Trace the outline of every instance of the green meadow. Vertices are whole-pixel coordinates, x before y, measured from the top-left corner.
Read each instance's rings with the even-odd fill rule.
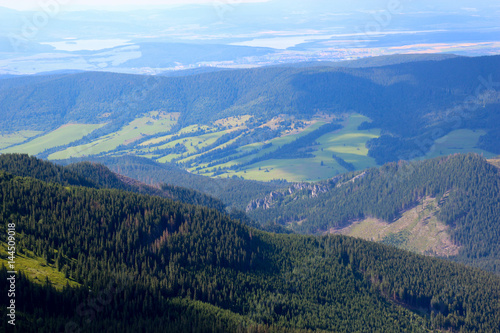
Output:
[[[111,134],[102,137],[88,144],[68,148],[62,151],[51,154],[48,159],[63,159],[73,157],[80,157],[94,155],[111,151],[122,145],[129,145],[146,136],[168,131],[172,126],[176,124],[177,120],[172,118],[168,113],[163,113],[155,111],[143,117],[134,120],[120,130]]]
[[[289,181],[297,182],[304,181],[317,181],[317,180],[330,178],[336,174],[336,170],[341,169],[341,167],[334,161],[328,164],[321,165],[321,161],[318,162],[315,158],[304,158],[300,159],[272,159],[256,163],[239,171],[225,175],[221,175],[220,177],[230,176],[234,175],[248,179],[264,181],[269,181],[275,179],[286,179]]]
[[[43,133],[44,132],[36,131],[21,131],[9,134],[4,134],[0,135],[0,150],[3,149],[7,148],[13,145],[19,144],[24,142],[28,139]]]
[[[200,150],[214,143],[219,138],[227,132],[225,131],[221,131],[219,132],[209,133],[197,136],[183,138],[181,139],[172,141],[166,144],[158,147],[161,149],[166,148],[173,148],[176,144],[181,144],[185,146],[187,150],[187,152],[181,155],[179,154],[172,154],[164,156],[161,158],[157,159],[157,161],[163,163],[171,160],[174,158],[180,158],[195,154]]]
[[[93,131],[105,125],[103,124],[67,124],[49,133],[25,143],[2,150],[1,153],[25,153],[31,155],[39,154],[47,149],[68,144],[82,138]]]
[[[316,153],[316,157],[326,162],[333,159],[332,156],[334,154],[349,163],[353,164],[358,171],[376,165],[375,160],[368,156],[368,150],[366,147],[366,142],[371,139],[380,137],[380,129],[358,130],[358,127],[364,122],[370,122],[369,118],[358,114],[354,114],[349,116],[347,120],[343,124],[343,128],[335,132],[329,133],[321,137],[316,141],[320,144]],[[343,170],[337,170],[340,172],[346,172]]]
[[[491,158],[496,155],[481,149],[477,148],[477,144],[480,137],[486,134],[486,131],[482,130],[459,129],[451,132],[445,136],[435,141],[435,144],[431,147],[430,151],[426,154],[425,158],[431,158],[458,153],[464,153],[473,152],[482,155],[487,158]]]

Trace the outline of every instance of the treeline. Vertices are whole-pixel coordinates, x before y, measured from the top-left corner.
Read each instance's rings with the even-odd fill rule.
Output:
[[[114,190],[65,187],[29,178],[14,177],[0,170],[1,229],[8,223],[16,223],[17,242],[20,251],[30,250],[83,286],[75,289],[67,287],[61,292],[54,291],[49,281],[38,287],[20,276],[18,322],[23,332],[62,332],[68,324],[90,332],[117,330],[154,332],[172,329],[179,332],[292,332],[296,329],[308,330],[343,331],[425,332],[436,329],[469,332],[497,332],[500,319],[500,277],[437,259],[423,257],[393,248],[347,237],[335,236],[317,238],[310,236],[269,234],[248,227],[232,220],[215,210],[185,204],[158,197]],[[6,288],[5,269],[0,269],[0,288]],[[407,308],[420,308],[426,315],[415,314]],[[6,307],[0,312],[4,318]]]
[[[333,153],[332,157],[339,165],[346,169],[346,170],[351,172],[356,170],[356,167],[351,163],[345,161],[345,160],[338,156],[334,154]]]
[[[390,163],[378,169],[373,168],[363,172],[347,174],[327,193],[319,193],[317,197],[292,198],[267,210],[259,209],[249,212],[251,217],[264,223],[270,220],[280,224],[303,221],[299,224],[293,224],[294,230],[305,233],[316,233],[325,231],[330,228],[343,227],[355,220],[374,217],[390,222],[400,217],[402,212],[414,207],[421,199],[428,196],[444,199],[439,211],[438,218],[452,227],[452,240],[461,247],[459,256],[455,259],[474,264],[493,271],[500,271],[500,236],[498,232],[500,224],[500,178],[498,169],[491,165],[479,155],[469,154],[438,158],[421,162],[409,162]],[[350,182],[356,175],[360,176]]]
[[[366,148],[368,148],[368,156],[373,157],[378,165],[382,165],[391,162],[402,160],[409,160],[423,157],[431,147],[427,145],[427,148],[420,148],[413,140],[400,137],[391,136],[386,134],[381,136],[378,138],[370,139],[366,144]]]

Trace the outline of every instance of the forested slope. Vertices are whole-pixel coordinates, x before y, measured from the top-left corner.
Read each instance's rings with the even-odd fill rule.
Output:
[[[287,181],[260,182],[235,178],[212,178],[190,173],[182,169],[178,166],[172,163],[159,163],[145,158],[133,156],[122,156],[120,157],[89,157],[84,159],[105,165],[116,173],[139,180],[140,181],[152,185],[163,184],[191,189],[204,193],[219,199],[228,207],[243,210],[251,200],[288,185]],[[77,163],[83,159],[71,159],[60,162],[68,163]]]
[[[31,177],[45,181],[65,185],[82,186],[94,188],[104,188],[115,189],[151,195],[155,195],[169,198],[191,204],[206,206],[224,212],[226,206],[220,201],[215,198],[197,191],[169,185],[165,185],[160,188],[148,185],[134,179],[120,175],[111,171],[105,166],[99,163],[81,162],[70,164],[65,167],[22,154],[0,154],[0,169],[8,172],[14,175],[26,177]]]
[[[342,236],[324,236],[279,235],[262,232],[233,221],[216,210],[185,204],[156,196],[149,196],[117,190],[64,186],[29,178],[17,177],[0,170],[1,227],[4,233],[7,223],[16,223],[17,250],[24,253],[30,250],[81,284],[81,288],[56,291],[47,282],[41,287],[19,276],[18,313],[17,329],[23,332],[61,332],[68,326],[90,332],[107,331],[132,331],[155,332],[169,330],[184,332],[284,331],[276,328],[336,331],[422,332],[439,328],[467,332],[499,332],[499,318],[500,277],[453,263],[417,255],[390,247]],[[7,286],[4,270],[0,270],[2,289]]]
[[[462,247],[459,254],[455,259],[495,271],[500,270],[500,228],[500,177],[498,169],[476,154],[458,155],[411,163],[403,162],[387,164],[380,168],[374,168],[361,172],[347,174],[316,185],[325,188],[313,197],[308,188],[292,195],[280,197],[267,207],[249,210],[250,216],[264,223],[270,220],[280,224],[291,224],[294,230],[305,233],[318,233],[327,231],[331,228],[342,228],[355,221],[371,217],[391,222],[401,216],[402,212],[414,207],[424,198],[431,197],[441,202],[437,217],[451,228],[451,237],[454,243]]]

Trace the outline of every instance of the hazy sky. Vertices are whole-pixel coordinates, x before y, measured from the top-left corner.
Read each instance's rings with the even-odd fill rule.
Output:
[[[293,3],[298,4],[305,8],[320,7],[327,9],[336,9],[341,10],[345,9],[356,10],[360,8],[369,6],[378,9],[384,9],[396,4],[396,7],[409,7],[416,8],[449,10],[450,9],[467,9],[474,10],[484,8],[494,8],[497,12],[500,7],[498,0],[441,0],[437,1],[433,0],[354,0],[347,1],[335,0],[268,0],[16,0],[0,0],[0,7],[5,7],[18,10],[36,10],[41,8],[46,4],[51,4],[58,3],[62,10],[70,11],[90,9],[99,9],[117,11],[127,10],[155,6],[153,7],[189,4],[203,4],[217,6],[225,6],[234,7],[242,3],[268,2],[279,3],[287,7]]]
[[[271,0],[24,0],[20,1],[6,0],[0,0],[0,6],[18,10],[28,10],[39,9],[44,4],[58,3],[62,7],[68,10],[88,8],[100,8],[121,10],[135,6],[139,7],[150,6],[175,5],[184,4],[211,4],[215,5],[226,4],[230,5],[242,3],[261,2],[267,2]]]

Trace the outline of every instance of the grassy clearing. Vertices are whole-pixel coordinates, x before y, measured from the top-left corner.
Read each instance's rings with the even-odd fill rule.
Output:
[[[419,203],[416,207],[405,212],[397,221],[390,223],[373,218],[368,218],[364,220],[355,222],[346,228],[340,229],[333,229],[329,231],[331,233],[342,234],[374,241],[386,243],[401,248],[418,253],[429,255],[446,256],[450,256],[458,254],[459,248],[451,240],[449,227],[437,219],[436,215],[439,210],[439,206],[437,200],[433,198],[427,198]]]
[[[147,146],[158,144],[162,142],[170,140],[174,135],[167,135],[163,136],[156,138],[143,142],[138,146],[140,146],[149,147]]]
[[[161,149],[167,148],[171,148],[180,143],[186,147],[188,151],[187,154],[192,154],[197,152],[197,148],[200,149],[212,144],[220,137],[227,133],[227,131],[221,131],[217,132],[209,133],[201,135],[190,137],[186,137],[178,140],[172,141],[164,145],[157,147]]]
[[[3,149],[10,147],[10,146],[22,143],[30,138],[40,134],[43,132],[39,131],[20,131],[14,133],[8,134],[4,134],[0,135],[0,150]]]
[[[175,158],[180,158],[195,154],[201,149],[213,144],[216,140],[228,132],[226,131],[221,131],[217,132],[209,133],[197,136],[183,138],[181,139],[172,141],[164,145],[157,147],[161,149],[172,148],[178,144],[184,145],[188,151],[183,154],[171,154],[158,158],[157,161],[161,163],[169,162]],[[194,156],[190,157],[194,159]]]
[[[181,163],[188,162],[193,159],[197,157],[214,151],[214,150],[226,148],[229,145],[233,143],[239,138],[242,136],[239,136],[221,145],[215,147],[203,153],[197,154],[192,155],[186,158],[179,161]],[[198,167],[202,167],[203,169],[209,163],[204,163],[202,164],[196,165],[196,167],[188,169],[192,171]],[[228,161],[227,165],[229,163],[230,165],[235,164]],[[223,167],[224,163],[217,166],[219,166]],[[230,131],[226,131],[226,133],[228,132]]]
[[[47,276],[49,280],[56,289],[61,290],[67,283],[72,287],[80,286],[77,282],[69,278],[65,278],[64,273],[58,271],[53,264],[47,264],[43,258],[35,256],[32,252],[28,251],[27,253],[20,254],[16,252],[15,261],[15,269],[18,271],[23,271],[30,279],[36,283],[40,284],[44,284]],[[0,263],[7,265],[8,261],[7,256],[6,244],[2,242],[0,245]]]
[[[29,142],[3,150],[2,153],[26,153],[31,155],[35,155],[44,151],[47,149],[71,143],[82,138],[93,131],[105,125],[103,124],[67,124],[47,134],[37,138]]]
[[[268,181],[274,179],[287,179],[291,181],[308,180],[318,180],[323,175],[324,168],[315,168],[310,165],[311,159],[276,160],[272,159],[255,163],[236,172],[230,171],[219,177],[240,176],[246,179],[251,179],[264,181]],[[247,163],[253,159],[273,152],[283,145],[292,142],[298,138],[308,134],[326,123],[322,121],[316,121],[300,132],[275,138],[266,142],[254,143],[238,148],[239,153],[253,150],[270,142],[273,145],[254,154],[240,158],[237,158],[229,162],[217,165],[207,170],[200,170],[201,173],[208,171],[212,172],[219,167],[223,168],[239,164]],[[314,176],[306,172],[308,170],[315,170]]]
[[[319,161],[314,158],[304,158],[300,159],[273,159],[259,162],[248,167],[241,171],[230,173],[229,176],[236,175],[243,178],[264,181],[269,181],[275,179],[285,179],[296,182],[303,181],[315,181],[328,178],[338,170],[342,168],[333,160],[329,165],[321,165],[321,161]]]
[[[367,117],[357,114],[351,114],[343,124],[344,127],[338,131],[326,134],[317,140],[320,145],[315,157],[319,157],[326,162],[332,159],[333,154],[343,159],[347,162],[353,164],[358,171],[376,165],[375,160],[368,156],[368,150],[366,147],[366,142],[371,139],[376,138],[380,136],[380,129],[358,130],[359,125],[366,121],[371,121]],[[342,168],[339,172],[346,172]]]
[[[117,147],[130,145],[130,149],[126,150],[121,149],[119,153],[139,153],[143,156],[153,158],[159,162],[169,162],[175,159],[181,162],[188,162],[200,155],[199,151],[216,142],[216,140],[225,134],[238,129],[246,129],[245,125],[251,118],[250,116],[230,117],[214,122],[213,126],[199,125],[188,126],[173,134],[148,140],[135,147],[133,143],[147,135],[152,135],[169,130],[178,120],[178,114],[174,115],[166,113],[155,112],[141,118],[136,119],[119,131],[99,138],[91,143],[67,149],[50,155],[48,159],[62,159],[70,157],[78,157],[106,153],[111,154]],[[343,129],[324,135],[316,141],[320,144],[313,146],[313,157],[283,160],[271,159],[252,164],[236,172],[228,171],[220,177],[235,176],[258,180],[285,179],[292,181],[314,181],[328,178],[347,171],[332,157],[334,153],[358,169],[362,169],[375,164],[374,160],[368,157],[365,145],[366,141],[379,135],[379,130],[357,131],[358,126],[369,119],[360,115],[352,114],[345,119]],[[207,169],[207,163],[192,166],[191,171],[210,176],[219,168],[223,169],[240,164],[245,164],[254,159],[272,153],[280,147],[308,134],[334,119],[319,116],[313,120],[293,122],[292,128],[278,137],[265,142],[258,142],[237,148],[238,153],[232,156],[234,160],[226,161]],[[155,150],[175,147],[178,143],[182,145],[188,150],[182,154],[159,155]],[[190,136],[168,142],[174,135],[195,133],[201,130],[210,132],[202,135]],[[261,126],[278,128],[283,120],[278,117]],[[268,143],[273,144],[269,147],[256,152],[250,155],[238,158],[238,156],[257,149]],[[229,142],[211,149],[223,148],[236,139]]]
[[[486,151],[481,149],[477,148],[477,144],[480,137],[486,134],[486,131],[482,130],[459,129],[451,132],[447,135],[435,141],[435,143],[425,157],[426,159],[458,153],[467,153],[472,152],[481,154],[487,158],[495,157],[495,154]]]
[[[177,121],[176,117],[171,117],[170,114],[156,111],[148,113],[148,115],[134,120],[119,131],[102,137],[91,143],[75,147],[71,147],[65,150],[50,155],[48,159],[63,159],[71,157],[78,157],[94,155],[116,149],[118,146],[130,144],[140,139],[145,136],[168,131]]]
[[[168,135],[163,136],[146,141],[140,144],[140,146],[144,146],[145,147],[158,144],[162,142],[168,141],[173,137],[177,135],[185,134],[194,133],[201,130],[207,131],[211,131],[212,129],[211,127],[204,125],[203,126],[197,125],[191,125],[182,129],[174,134]],[[169,144],[165,144],[167,145],[162,146],[160,147],[164,147]]]

